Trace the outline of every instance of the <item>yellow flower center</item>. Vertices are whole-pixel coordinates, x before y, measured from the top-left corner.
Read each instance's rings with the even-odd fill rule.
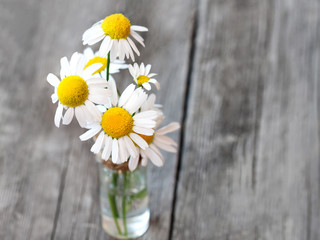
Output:
[[[140,75],[137,79],[138,85],[142,85],[144,83],[149,81],[150,79],[150,78],[144,75]]]
[[[114,107],[109,109],[103,114],[102,118],[101,125],[105,133],[114,138],[120,138],[132,132],[133,124],[133,119],[129,112],[126,110],[120,107]]]
[[[131,25],[129,19],[127,18],[122,14],[112,14],[104,19],[101,25],[102,28],[105,34],[106,35],[111,37],[111,39],[124,39],[128,37],[130,33],[130,29]]]
[[[78,76],[74,75],[65,78],[61,81],[57,89],[57,93],[59,101],[64,105],[68,106],[69,107],[76,107],[81,105],[87,100],[89,93],[88,85],[87,84],[85,80]]]
[[[153,142],[154,136],[154,134],[150,136],[139,134],[138,135],[144,139],[147,143],[149,145]]]
[[[107,60],[108,62],[107,58],[104,58],[97,56],[93,58],[88,61],[84,68],[85,69],[90,66],[96,63],[101,63],[103,64],[102,67],[100,67],[95,73],[94,71],[93,76],[94,74],[102,72],[106,67],[107,65]]]

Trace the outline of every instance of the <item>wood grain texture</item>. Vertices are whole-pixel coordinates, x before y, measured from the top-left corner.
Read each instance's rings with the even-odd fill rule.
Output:
[[[319,191],[319,93],[319,30],[320,26],[319,1],[260,1],[255,0],[235,1],[221,1],[199,0],[198,27],[195,46],[195,56],[191,78],[190,94],[187,111],[187,119],[181,166],[179,177],[174,223],[173,239],[222,239],[235,240],[265,239],[316,240],[320,238]]]
[[[164,111],[167,117],[165,123],[181,120],[190,45],[193,0],[168,1],[134,1],[100,0],[96,1],[74,0],[70,1],[2,0],[0,4],[1,45],[0,50],[0,100],[1,104],[0,119],[0,240],[23,239],[110,239],[101,229],[100,217],[97,166],[90,151],[91,142],[81,143],[77,137],[84,132],[75,121],[69,126],[64,126],[59,129],[55,128],[53,121],[56,105],[51,104],[50,99],[52,88],[46,81],[48,72],[59,73],[59,61],[62,56],[70,57],[74,51],[80,51],[84,48],[81,42],[82,33],[95,22],[114,12],[124,12],[134,24],[146,26],[151,30],[144,35],[147,48],[141,50],[142,57],[138,60],[153,64],[153,71],[159,74],[158,80],[162,83],[162,90],[158,95],[158,102],[165,106]],[[149,178],[151,217],[151,227],[143,239],[168,239],[169,233],[176,167],[176,155],[166,154],[166,165],[161,169],[150,167]],[[123,85],[129,83],[130,77],[128,72],[125,76]],[[178,141],[178,133],[172,136]]]
[[[0,98],[0,240],[25,239],[111,239],[101,230],[97,165],[89,150],[92,142],[79,142],[78,137],[84,131],[75,123],[57,129],[52,122],[56,107],[49,101],[52,89],[46,81],[48,72],[59,73],[59,58],[84,49],[81,42],[82,33],[96,21],[113,12],[123,12],[136,24],[146,26],[151,30],[144,35],[146,46],[137,60],[152,64],[162,88],[158,95],[158,102],[163,104],[167,118],[165,122],[180,120],[184,127],[179,155],[165,154],[166,163],[163,168],[150,167],[149,176],[151,227],[142,239],[253,240],[320,240],[320,156],[319,152],[320,52],[320,2],[316,0],[303,1],[295,0],[219,0],[215,1],[207,0],[99,0],[95,1],[75,0],[64,1],[0,0]],[[122,87],[130,81],[128,73],[114,76],[123,80]],[[178,141],[179,132],[172,136]]]

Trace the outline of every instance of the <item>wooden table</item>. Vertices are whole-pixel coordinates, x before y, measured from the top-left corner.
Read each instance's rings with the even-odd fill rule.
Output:
[[[38,1],[34,0],[0,0],[0,105],[0,240],[23,239],[111,239],[101,230],[97,164],[89,150],[91,142],[80,142],[78,136],[84,131],[74,122],[57,130],[53,122],[56,106],[50,102],[51,86],[45,81],[48,72],[59,73],[59,58],[84,49],[81,42],[82,33],[96,21],[114,12],[123,12],[136,24],[148,27],[150,31],[144,35],[146,46],[138,60],[152,64],[163,89],[158,93],[158,102],[163,104],[167,122],[180,121],[183,130],[171,136],[180,144],[178,155],[165,154],[166,162],[163,168],[150,167],[149,175],[151,219],[150,229],[142,239],[161,240],[169,239],[176,240],[220,239],[235,240],[320,240],[320,162],[319,153],[320,1],[282,0],[126,0],[67,0]],[[130,79],[127,73],[126,78],[118,80],[128,83]]]

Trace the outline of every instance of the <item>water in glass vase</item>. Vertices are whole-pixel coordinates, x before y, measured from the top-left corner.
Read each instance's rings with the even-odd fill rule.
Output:
[[[110,235],[119,239],[124,239],[135,238],[143,235],[148,230],[150,214],[148,206],[148,197],[147,188],[146,169],[143,167],[138,167],[135,171],[131,172],[125,169],[119,170],[113,170],[106,167],[101,163],[99,168],[100,174],[100,199],[102,218],[102,225],[104,230]]]

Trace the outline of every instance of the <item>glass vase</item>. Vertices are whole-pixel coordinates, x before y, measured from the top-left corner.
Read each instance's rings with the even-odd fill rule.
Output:
[[[129,171],[127,163],[119,165],[114,165],[110,159],[99,164],[100,192],[100,199],[102,222],[102,226],[105,232],[115,238],[120,239],[127,239],[140,237],[146,232],[149,226],[150,212],[148,206],[147,177],[146,174],[146,167],[138,166],[134,172]]]

